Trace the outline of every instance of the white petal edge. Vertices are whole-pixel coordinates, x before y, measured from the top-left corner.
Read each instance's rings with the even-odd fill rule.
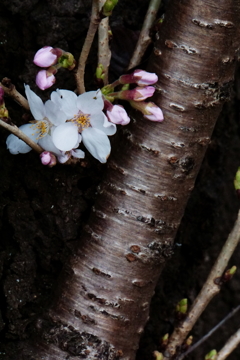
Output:
[[[46,115],[45,111],[45,107],[40,97],[35,94],[30,88],[29,85],[24,85],[25,87],[25,91],[29,104],[31,112],[35,120],[43,120]]]
[[[77,108],[85,114],[93,114],[102,111],[103,107],[104,107],[104,103],[102,95],[101,90],[96,90],[98,91],[94,91],[86,92],[78,96],[77,101]]]
[[[106,134],[102,132],[102,131],[95,128],[88,128],[84,130],[83,129],[82,135],[83,143],[87,149],[91,154],[91,155],[102,163],[106,163],[107,159],[109,156],[111,149],[111,145],[109,140]]]
[[[96,114],[92,114],[90,118],[90,122],[93,128],[99,129],[100,130],[105,133],[105,134],[110,136],[115,134],[117,129],[115,124],[109,122],[107,118],[103,112],[100,112]]]
[[[6,140],[7,149],[8,149],[10,153],[15,155],[20,153],[24,154],[29,152],[33,149],[23,141],[16,136],[12,134],[10,134]],[[38,133],[33,133],[32,124],[25,124],[19,127],[19,129],[31,139],[37,143],[37,141]]]

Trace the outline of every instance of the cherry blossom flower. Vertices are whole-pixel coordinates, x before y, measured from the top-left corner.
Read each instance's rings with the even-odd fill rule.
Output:
[[[83,143],[92,156],[99,160],[102,164],[106,162],[111,150],[110,142],[108,136],[115,134],[116,130],[116,125],[109,122],[106,116],[103,112],[104,103],[101,91],[92,91],[84,93],[78,96],[75,93],[68,90],[58,90],[51,94],[51,100],[60,110],[66,114],[67,122],[53,129],[52,136],[53,142],[57,148],[63,151],[69,151],[75,148],[74,139],[81,134]],[[68,136],[64,136],[67,132]]]

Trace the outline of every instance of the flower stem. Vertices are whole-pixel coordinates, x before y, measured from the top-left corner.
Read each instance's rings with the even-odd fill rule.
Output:
[[[108,71],[110,63],[111,56],[111,52],[109,48],[109,32],[108,34],[109,28],[109,17],[103,18],[99,25],[98,36],[98,64],[102,64],[104,71],[104,77],[103,81],[104,85],[108,84]]]
[[[10,79],[6,78],[4,78],[0,84],[0,85],[3,89],[5,93],[15,99],[15,101],[21,105],[21,106],[27,110],[31,110],[30,109],[27,99],[19,93],[16,89],[15,85],[12,84]]]
[[[92,5],[92,11],[90,23],[89,27],[82,50],[81,54],[80,54],[78,67],[76,75],[77,87],[78,93],[83,94],[85,91],[84,78],[86,61],[90,51],[94,37],[100,22],[99,9],[98,4],[98,0],[93,0]]]
[[[151,41],[151,39],[149,35],[150,29],[152,26],[161,3],[161,0],[151,0],[149,6],[143,25],[137,44],[129,64],[128,69],[128,70],[133,68],[139,64],[147,48]]]
[[[18,138],[22,140],[34,150],[38,153],[42,153],[44,150],[37,144],[32,140],[25,134],[15,125],[10,125],[8,124],[4,121],[0,119],[0,126],[1,126],[9,131],[13,134],[17,136]]]
[[[181,345],[193,327],[196,322],[211,300],[215,296],[219,293],[220,289],[220,285],[216,282],[222,275],[225,269],[230,258],[239,242],[240,236],[240,211],[239,211],[237,219],[233,228],[227,239],[203,287],[197,297],[193,303],[191,308],[186,318],[174,330],[171,336],[167,347],[164,353],[164,360],[168,360],[176,353],[176,349]]]

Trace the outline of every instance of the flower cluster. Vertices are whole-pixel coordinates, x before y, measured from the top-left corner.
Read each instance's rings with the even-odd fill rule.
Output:
[[[116,125],[126,125],[131,121],[123,105],[113,104],[114,100],[127,101],[134,108],[140,111],[147,120],[160,122],[164,119],[161,109],[152,102],[144,102],[155,93],[155,89],[152,85],[157,82],[158,78],[156,74],[151,73],[141,70],[136,70],[130,74],[123,75],[113,83],[105,86],[101,90],[86,92],[78,96],[74,92],[63,89],[52,92],[49,100],[44,103],[26,84],[25,91],[34,120],[30,123],[20,126],[20,130],[44,150],[40,156],[42,164],[52,166],[58,162],[65,163],[71,158],[81,159],[85,157],[85,152],[78,147],[82,143],[92,156],[102,163],[106,163],[111,150],[110,142],[108,137],[116,133]],[[39,50],[34,57],[34,64],[48,69],[39,71],[36,78],[36,84],[42,89],[50,88],[55,80],[54,74],[60,66],[70,69],[76,64],[72,55],[59,49],[47,46]],[[7,147],[12,154],[25,153],[30,151],[31,147],[12,133],[7,139]],[[3,94],[0,93],[0,108]],[[130,88],[130,84],[136,84],[135,88]]]
[[[116,125],[108,121],[107,117],[103,112],[104,102],[101,91],[90,91],[78,96],[74,92],[67,90],[59,90],[52,92],[51,99],[44,104],[40,98],[26,84],[25,89],[26,95],[29,102],[30,109],[35,119],[32,123],[22,125],[20,128],[23,132],[42,147],[45,151],[50,152],[55,155],[60,163],[66,162],[71,156],[77,158],[84,158],[85,154],[82,150],[78,149],[80,143],[82,142],[89,152],[102,163],[106,162],[111,150],[110,142],[108,136],[115,134],[116,130]],[[12,154],[26,153],[32,149],[25,143],[12,134],[7,137],[7,147]],[[46,156],[42,162],[46,164]]]
[[[42,90],[44,90],[50,87],[54,84],[56,80],[55,75],[57,73],[58,69],[62,67],[71,70],[75,67],[75,61],[73,55],[58,48],[53,48],[50,46],[46,46],[38,50],[33,59],[34,64],[42,68],[46,68],[48,69],[41,70],[37,73],[36,78],[36,83],[38,87]]]

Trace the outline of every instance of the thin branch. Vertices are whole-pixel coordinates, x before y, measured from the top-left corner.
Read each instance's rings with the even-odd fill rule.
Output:
[[[217,360],[225,360],[240,343],[240,329],[238,329],[236,333],[230,337],[224,346],[218,353]]]
[[[15,125],[13,126],[8,124],[2,120],[0,118],[0,126],[1,126],[6,129],[10,132],[18,137],[18,138],[22,140],[34,150],[38,153],[42,153],[44,150],[37,144],[32,140],[25,134],[16,126]]]
[[[23,96],[17,91],[15,86],[10,82],[8,87],[3,84],[5,80],[6,81],[10,81],[9,79],[5,78],[4,78],[0,84],[0,85],[3,89],[5,93],[13,98],[14,98],[14,100],[27,110],[31,110],[30,109],[27,99]]]
[[[164,360],[168,360],[176,353],[176,349],[181,346],[184,340],[192,329],[194,325],[213,297],[217,295],[220,290],[220,286],[217,281],[222,275],[225,269],[230,258],[239,242],[240,236],[240,210],[238,216],[233,229],[229,235],[227,240],[224,245],[202,289],[197,297],[194,302],[187,316],[184,321],[180,323],[180,325],[176,327],[169,340],[168,345],[164,353]]]
[[[98,64],[102,64],[104,71],[104,77],[103,81],[104,85],[108,85],[108,73],[111,57],[111,52],[109,48],[109,17],[106,17],[100,22],[98,32]]]
[[[149,35],[150,30],[152,26],[161,3],[161,0],[151,0],[149,6],[143,25],[137,44],[129,64],[128,69],[128,70],[136,66],[140,63],[143,56],[148,46],[151,42],[151,39]]]
[[[76,75],[77,85],[77,89],[80,94],[85,92],[84,78],[86,62],[91,48],[94,37],[100,22],[99,9],[99,7],[98,0],[93,0],[92,5],[92,11],[90,23],[89,27],[82,50],[81,54],[80,54],[78,67]]]
[[[240,305],[234,309],[225,317],[213,328],[197,342],[193,345],[185,352],[177,357],[177,360],[181,360],[185,358],[187,355],[193,351],[203,343],[217,330],[227,321],[240,310]]]

